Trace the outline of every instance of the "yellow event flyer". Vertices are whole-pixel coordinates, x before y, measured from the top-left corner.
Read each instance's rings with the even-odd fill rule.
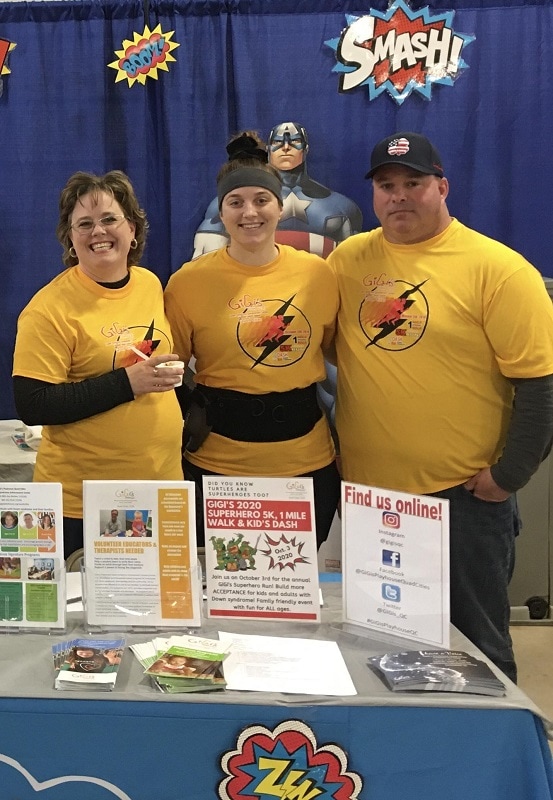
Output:
[[[89,626],[176,627],[201,625],[200,593],[201,587],[198,573],[195,518],[195,491],[193,483],[185,481],[85,481],[83,486],[84,520],[86,620]]]

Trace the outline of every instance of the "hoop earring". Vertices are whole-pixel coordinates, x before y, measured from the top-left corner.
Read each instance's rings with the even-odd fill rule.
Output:
[[[138,244],[137,239],[135,238],[133,238],[130,243],[130,249],[133,250],[137,248]]]
[[[68,251],[70,256],[73,258],[77,258],[77,254],[75,248],[72,246],[71,246]]]

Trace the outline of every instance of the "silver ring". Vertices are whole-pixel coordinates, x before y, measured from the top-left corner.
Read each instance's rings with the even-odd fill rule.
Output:
[[[154,367],[153,369],[153,373],[155,377],[158,377],[158,371],[157,367]]]

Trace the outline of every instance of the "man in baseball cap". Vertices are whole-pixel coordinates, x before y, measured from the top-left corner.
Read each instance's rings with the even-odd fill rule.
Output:
[[[379,142],[373,149],[371,157],[371,168],[365,177],[372,178],[378,168],[387,164],[398,164],[409,167],[425,174],[432,174],[442,178],[444,174],[440,155],[432,143],[423,135],[411,132],[400,132],[387,137]]]
[[[433,144],[423,135],[410,132],[400,132],[387,137],[374,146],[371,157],[371,168],[366,176],[373,180],[373,203],[374,211],[382,227],[382,234],[387,242],[398,244],[414,244],[429,240],[441,233],[450,225],[451,219],[446,203],[449,190],[449,184],[443,173],[442,159]]]
[[[553,436],[553,309],[541,275],[520,254],[451,218],[446,203],[449,187],[437,148],[421,133],[401,132],[386,137],[373,148],[368,176],[372,179],[373,207],[381,227],[347,238],[327,258],[337,277],[340,294],[336,343],[338,384],[336,418],[344,481],[432,497],[428,502],[449,501],[450,621],[514,681],[516,668],[510,635],[508,585],[512,569],[518,521],[515,492],[527,483],[549,450]],[[409,616],[410,608],[402,601],[396,608]]]

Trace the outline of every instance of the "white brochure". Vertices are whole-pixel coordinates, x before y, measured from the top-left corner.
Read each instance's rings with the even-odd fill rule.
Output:
[[[206,576],[208,616],[214,618],[236,618],[320,622],[318,570],[312,478],[242,478],[209,476],[203,478],[206,555]]]
[[[63,544],[62,501],[62,488],[60,483],[1,483],[0,491],[0,628],[65,628],[65,568]]]
[[[200,600],[201,589],[198,574],[195,521],[195,487],[191,481],[85,481],[83,485],[84,513],[85,579],[86,619],[90,626],[177,627],[201,625]]]
[[[228,690],[276,692],[316,695],[351,696],[357,693],[337,642],[310,639],[245,635],[219,631],[219,641],[226,645],[230,652],[224,663],[224,672]]]
[[[440,498],[391,491],[344,482],[342,488],[343,594],[343,620],[382,633],[445,648],[449,648],[449,502]]]

